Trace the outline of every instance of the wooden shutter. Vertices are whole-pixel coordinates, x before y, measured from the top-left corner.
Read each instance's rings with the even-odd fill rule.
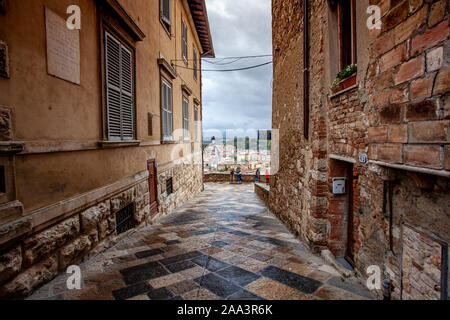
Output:
[[[184,135],[185,139],[189,139],[190,138],[189,125],[189,103],[187,99],[185,98],[183,98],[183,119]]]
[[[162,114],[162,126],[163,140],[172,140],[172,90],[171,86],[162,80],[161,91]]]
[[[197,68],[198,68],[197,61],[197,52],[194,46],[193,51],[194,67],[194,79],[197,79],[197,71],[198,73]]]
[[[198,128],[199,130],[198,121],[198,109],[199,108],[195,107],[194,112],[194,121],[195,137],[195,141],[198,141]]]
[[[187,28],[186,24],[183,19],[182,22],[182,51],[183,57],[187,62],[188,57],[187,50]]]
[[[106,79],[107,91],[106,95],[107,115],[107,123],[108,139],[113,141],[130,140],[134,140],[134,97],[133,74],[133,57],[132,53],[110,34],[106,32],[105,58],[106,66]]]
[[[170,0],[161,0],[160,6],[161,10],[161,19],[170,26],[171,25],[170,10]]]

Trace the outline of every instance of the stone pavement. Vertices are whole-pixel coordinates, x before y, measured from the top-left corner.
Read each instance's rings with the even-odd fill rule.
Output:
[[[137,230],[103,253],[81,264],[83,283],[82,290],[67,290],[66,280],[70,276],[64,273],[33,294],[29,299],[104,300],[114,299],[153,300],[217,300],[221,299],[238,300],[269,300],[338,299],[347,300],[372,298],[366,288],[353,279],[341,279],[338,273],[321,258],[313,254],[299,241],[270,213],[256,195],[252,184],[232,185],[225,184],[206,184],[204,192],[155,224]]]

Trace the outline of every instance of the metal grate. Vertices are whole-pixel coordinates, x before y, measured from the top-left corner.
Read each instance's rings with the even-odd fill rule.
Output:
[[[118,235],[123,233],[134,228],[135,225],[133,217],[134,209],[134,205],[133,203],[125,207],[116,213],[116,230]]]
[[[166,180],[166,189],[167,195],[169,195],[173,193],[173,182],[172,178],[170,178]]]

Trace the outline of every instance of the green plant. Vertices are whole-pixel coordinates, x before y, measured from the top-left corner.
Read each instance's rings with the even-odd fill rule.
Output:
[[[346,68],[338,73],[336,78],[333,82],[332,85],[332,89],[336,87],[342,80],[347,78],[351,76],[357,72],[357,65],[355,64],[353,64],[346,67]]]

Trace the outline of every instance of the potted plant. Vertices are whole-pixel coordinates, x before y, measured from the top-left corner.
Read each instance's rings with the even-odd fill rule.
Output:
[[[346,89],[356,84],[356,79],[357,65],[353,64],[348,66],[343,70],[339,72],[331,87],[333,93],[336,93]]]

